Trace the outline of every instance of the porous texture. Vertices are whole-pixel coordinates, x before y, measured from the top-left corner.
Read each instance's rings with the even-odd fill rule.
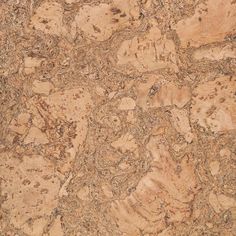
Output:
[[[236,231],[236,56],[236,0],[18,0],[0,0],[0,196],[0,236],[202,236],[234,236]]]

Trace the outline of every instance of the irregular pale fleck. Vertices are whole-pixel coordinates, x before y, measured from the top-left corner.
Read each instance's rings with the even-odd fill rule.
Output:
[[[109,198],[112,198],[113,196],[113,194],[110,186],[104,184],[103,186],[102,184],[102,189],[105,196]]]
[[[184,136],[187,142],[191,142],[193,137],[192,132],[191,134],[191,129],[189,121],[189,115],[187,111],[188,110],[182,109],[173,108],[172,110],[171,108],[171,119],[174,126],[176,130]]]
[[[51,83],[47,81],[43,82],[45,81],[35,80],[33,83],[32,91],[35,93],[40,94],[49,95],[49,94],[53,87],[52,83]]]
[[[34,73],[36,68],[39,67],[44,60],[43,58],[29,57],[25,57],[24,60],[24,71],[26,74],[30,74]]]
[[[234,130],[236,129],[236,102],[234,93],[236,88],[236,77],[225,76],[216,79],[213,81],[209,81],[204,83],[200,83],[193,91],[194,96],[193,97],[191,109],[191,122],[197,122],[201,126],[214,132],[218,132]]]
[[[221,157],[223,157],[230,158],[231,154],[231,152],[228,148],[224,148],[222,149],[221,149],[219,153]]]
[[[85,34],[87,36],[98,41],[103,41],[109,39],[112,35],[115,32],[125,28],[125,27],[136,26],[139,24],[138,15],[139,17],[139,8],[137,0],[130,0],[124,1],[120,0],[116,0],[109,4],[103,3],[98,4],[100,5],[93,6],[85,5],[81,7],[75,19],[78,28],[82,30]]]
[[[28,123],[30,119],[31,115],[28,113],[20,113],[17,118],[18,124],[19,124],[23,125]]]
[[[189,87],[187,86],[178,87],[172,82],[156,82],[154,78],[151,77],[149,81],[149,79],[145,82],[137,85],[137,104],[143,108],[143,109],[152,108],[157,108],[167,106],[175,105],[179,108],[183,107],[187,104],[191,97],[191,92]],[[154,90],[153,94],[152,95],[152,90]]]
[[[63,10],[62,5],[54,1],[49,2],[45,1],[47,2],[44,2],[36,9],[35,14],[31,17],[30,26],[32,28],[38,30],[40,30],[47,34],[57,35],[59,36],[64,32],[63,21]]]
[[[131,111],[128,111],[127,118],[127,122],[133,124],[136,122],[136,118],[133,110],[129,110]]]
[[[228,209],[236,207],[236,200],[234,198],[226,196],[227,195],[221,194],[217,194],[212,191],[209,195],[209,202],[212,207],[216,213],[220,213],[223,210],[228,210]]]
[[[64,235],[61,223],[61,217],[59,214],[54,221],[52,226],[49,231],[49,236],[62,236]]]
[[[210,60],[220,60],[230,58],[236,58],[236,48],[232,45],[227,45],[225,46],[218,46],[207,48],[200,48],[196,50],[193,54],[193,58],[197,60],[207,59]]]
[[[218,174],[220,168],[220,164],[219,161],[212,161],[209,166],[210,166],[210,169],[211,173],[213,176]]]
[[[97,86],[96,89],[96,93],[100,96],[105,96],[106,94],[106,90],[103,88],[99,86]]]
[[[71,172],[69,176],[61,187],[59,193],[59,197],[66,196],[68,196],[67,188],[70,182],[73,177],[73,174],[72,176]]]
[[[41,217],[39,218],[34,220],[30,225],[27,223],[23,224],[22,227],[22,231],[26,233],[27,235],[36,236],[41,236],[43,233],[44,227],[46,226],[47,222],[47,218]]]
[[[35,127],[31,127],[25,139],[24,138],[24,143],[27,144],[32,143],[37,145],[42,144],[47,144],[49,141],[47,135],[40,130],[39,128]]]
[[[207,221],[206,226],[211,229],[212,227],[213,229],[213,224],[209,222],[208,223]]]
[[[162,85],[160,89],[153,97],[151,105],[153,107],[159,107],[166,106],[175,105],[180,108],[184,107],[187,103],[190,100],[191,96],[190,88],[187,86],[183,86],[179,88],[175,85],[172,83],[167,83],[163,85]]]
[[[90,193],[89,188],[88,186],[85,186],[80,189],[78,191],[76,195],[76,196],[82,200],[88,200],[89,198],[89,191]]]
[[[138,147],[136,143],[135,138],[129,133],[125,133],[127,134],[122,135],[118,140],[113,142],[111,145],[113,147],[117,149],[119,149],[123,152],[130,151],[132,152],[133,151]]]
[[[121,99],[120,103],[118,108],[121,110],[133,110],[135,108],[136,104],[134,100],[132,98],[128,97],[125,97]]]
[[[10,129],[15,132],[19,134],[21,134],[21,135],[26,133],[28,127],[28,123],[30,119],[30,114],[28,113],[20,113],[16,119],[13,119],[9,126]]]
[[[81,1],[79,0],[65,0],[66,3],[69,4],[75,3]]]
[[[234,198],[230,197],[227,196],[223,194],[219,194],[218,197],[219,202],[225,210],[226,209],[227,209],[236,207],[236,200]]]
[[[175,47],[173,41],[169,40],[164,36],[162,36],[161,31],[156,27],[152,27],[148,32],[141,36],[137,36],[129,40],[125,40],[121,45],[117,53],[117,65],[123,65],[130,64],[140,72],[154,71],[160,69],[167,68],[171,69],[176,72],[178,71],[177,60],[176,56]]]
[[[73,88],[75,89],[70,89],[50,94],[48,97],[42,99],[48,104],[48,105],[51,112],[52,116],[57,117],[59,117],[65,119],[69,121],[78,121],[82,120],[85,115],[91,110],[93,102],[92,101],[90,95],[85,89],[81,88]]]

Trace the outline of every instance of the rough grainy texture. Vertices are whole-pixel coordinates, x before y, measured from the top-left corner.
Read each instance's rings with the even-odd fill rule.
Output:
[[[236,236],[236,0],[0,0],[0,236],[203,236]]]

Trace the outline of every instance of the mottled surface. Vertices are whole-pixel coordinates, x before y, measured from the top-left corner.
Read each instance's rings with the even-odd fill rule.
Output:
[[[236,231],[236,33],[236,0],[41,0],[1,0],[0,5],[0,195],[0,236],[202,236],[234,236]]]

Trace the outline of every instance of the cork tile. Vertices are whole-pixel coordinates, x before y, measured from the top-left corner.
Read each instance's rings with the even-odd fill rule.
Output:
[[[0,192],[0,236],[198,236],[202,235],[217,236],[234,236],[236,231],[236,164],[236,0],[230,0],[20,0],[2,0],[0,4]]]

